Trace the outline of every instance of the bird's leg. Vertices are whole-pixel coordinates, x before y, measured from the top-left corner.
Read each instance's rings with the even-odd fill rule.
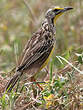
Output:
[[[33,95],[35,99],[37,96],[37,91],[34,86],[33,83],[32,84]],[[35,78],[33,77],[31,77],[31,82],[32,82],[36,82]],[[42,91],[43,89],[37,82],[36,84],[39,88],[41,88]]]
[[[31,77],[31,82],[36,82],[35,78],[33,77]],[[37,86],[42,90],[44,89],[38,84],[40,83],[36,83]],[[33,85],[32,84],[32,86],[33,86]]]

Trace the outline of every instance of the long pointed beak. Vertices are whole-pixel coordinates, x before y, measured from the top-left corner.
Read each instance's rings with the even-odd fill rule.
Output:
[[[72,7],[66,7],[61,11],[63,12],[73,9]]]
[[[74,8],[71,7],[66,7],[60,10],[56,13],[57,15],[61,13],[63,13]]]

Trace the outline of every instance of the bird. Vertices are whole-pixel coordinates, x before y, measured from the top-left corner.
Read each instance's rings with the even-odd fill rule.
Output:
[[[23,50],[21,60],[19,64],[16,68],[15,74],[10,80],[7,84],[6,89],[7,92],[11,92],[11,91],[20,78],[21,77],[26,73],[27,73],[27,77],[30,78],[34,79],[34,76],[40,72],[48,63],[51,56],[55,48],[56,40],[55,33],[56,35],[56,21],[59,17],[60,16],[65,12],[74,8],[70,7],[66,7],[62,8],[55,6],[47,10],[46,14],[45,12],[45,17],[39,29],[34,33],[33,33],[32,37],[28,40]]]

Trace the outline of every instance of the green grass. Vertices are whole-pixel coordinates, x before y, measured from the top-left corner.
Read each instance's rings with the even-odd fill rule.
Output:
[[[79,84],[78,85],[78,80],[79,80],[76,75],[77,74],[81,76],[82,71],[79,70],[80,68],[81,65],[79,64],[83,63],[83,60],[79,61],[79,58],[77,58],[78,63],[75,67],[74,64],[72,67],[72,63],[71,63],[63,57],[57,55],[58,59],[61,58],[59,61],[61,60],[61,65],[64,59],[64,61],[66,61],[71,69],[72,70],[66,70],[64,73],[63,69],[65,69],[66,63],[62,69],[62,73],[58,75],[57,73],[54,74],[54,66],[53,60],[50,64],[49,76],[49,80],[44,81],[47,83],[38,83],[44,88],[43,91],[40,91],[40,90],[36,85],[34,82],[33,85],[35,86],[34,90],[31,85],[32,85],[33,84],[26,85],[24,85],[20,90],[20,82],[18,83],[16,88],[16,92],[15,92],[12,90],[10,94],[6,93],[4,93],[0,100],[0,103],[2,110],[14,110],[12,109],[16,106],[18,108],[20,107],[16,105],[21,105],[19,104],[23,102],[28,104],[22,104],[22,108],[24,105],[24,108],[28,108],[30,109],[35,107],[35,108],[39,109],[43,108],[43,109],[47,108],[46,109],[54,110],[52,109],[60,109],[69,110],[71,108],[77,109],[82,110],[82,94],[80,90],[81,88]],[[34,94],[35,96],[37,98],[34,98]],[[80,56],[78,55],[77,55],[78,57]],[[81,53],[80,55],[82,56]],[[79,66],[79,69],[78,68]],[[23,99],[20,99],[21,98]]]
[[[0,0],[0,108],[1,110],[26,109],[35,109],[42,110],[40,109],[53,110],[82,110],[83,108],[83,100],[82,96],[83,92],[83,36],[83,31],[82,27],[83,17],[83,0],[69,0],[71,1],[66,0],[60,1],[62,0],[46,0],[42,2],[41,0],[36,0],[36,4],[33,0],[28,1],[28,3],[29,7],[27,9],[23,1],[17,0],[12,1],[8,0]],[[32,83],[31,83],[27,80],[25,75],[24,75],[15,87],[11,92],[11,93],[4,92],[4,87],[6,84],[9,78],[13,76],[14,72],[10,70],[18,65],[19,56],[21,56],[22,51],[27,41],[32,35],[40,26],[41,23],[44,18],[45,11],[50,7],[56,5],[57,5],[62,7],[67,6],[72,6],[74,9],[70,12],[63,15],[65,16],[60,17],[58,21],[57,19],[56,30],[56,47],[52,57],[48,65],[47,70],[47,74],[49,74],[45,77],[45,81],[36,81],[43,87],[43,91],[42,91],[37,87],[35,82],[33,82],[34,88],[32,87]],[[41,74],[45,74],[44,70]],[[33,97],[35,96],[36,98]]]

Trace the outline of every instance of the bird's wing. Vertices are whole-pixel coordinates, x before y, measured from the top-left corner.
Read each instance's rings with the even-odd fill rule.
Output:
[[[45,41],[45,39],[44,39],[44,35],[42,35],[43,37],[41,37],[41,40],[38,39],[38,38],[37,39],[38,39],[38,42],[36,41],[36,44],[33,46],[33,45],[30,45],[30,47],[32,46],[32,48],[29,49],[26,49],[26,51],[24,55],[22,61],[19,67],[18,67],[18,71],[24,70],[27,69],[31,65],[39,59],[41,59],[42,57],[45,57],[46,58],[47,57],[47,54],[51,54],[49,53],[50,51],[47,50],[52,49],[52,45],[51,45],[52,44],[47,42],[47,41]],[[34,44],[35,41],[33,43]],[[43,58],[42,60],[44,60]],[[44,55],[44,56],[41,55]],[[46,34],[45,34],[46,35]],[[46,55],[46,56],[45,56]],[[41,56],[42,56],[42,57]]]
[[[28,56],[27,57],[29,57],[30,56],[29,53],[32,53],[30,52],[34,46],[35,47],[35,45],[38,39],[37,38],[41,36],[42,32],[41,28],[37,32],[32,35],[31,39],[28,40],[23,50],[23,52],[22,52],[21,56],[19,57],[19,60],[18,60],[18,65],[22,64],[22,62],[25,62],[23,60],[25,55],[26,56],[26,53],[27,53]],[[35,41],[36,40],[36,41]],[[26,52],[27,51],[27,52]]]

